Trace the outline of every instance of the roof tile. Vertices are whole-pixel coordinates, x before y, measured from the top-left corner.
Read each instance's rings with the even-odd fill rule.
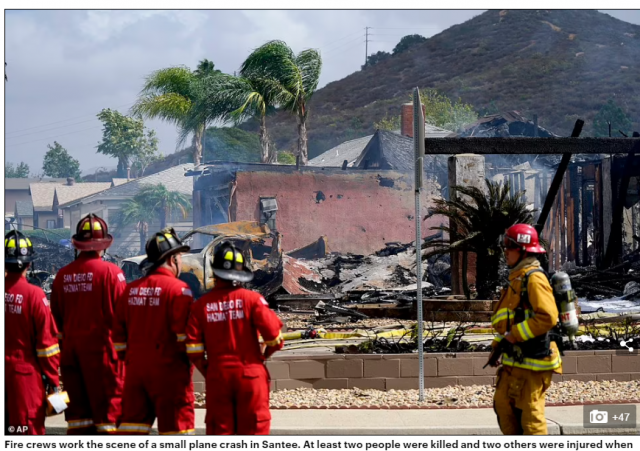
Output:
[[[5,178],[5,191],[12,190],[28,190],[31,183],[63,183],[67,180],[63,178]]]
[[[31,183],[29,187],[34,209],[34,211],[51,211],[53,207],[53,202],[55,190],[58,186],[62,186],[62,183],[53,183],[41,182],[39,183]]]
[[[15,206],[15,212],[16,216],[27,217],[33,216],[33,203],[30,201],[16,201]]]
[[[77,183],[73,185],[64,185],[56,187],[55,192],[57,197],[58,205],[63,205],[69,202],[89,196],[108,189],[112,186],[111,182],[91,182],[87,183]]]
[[[118,198],[127,198],[135,196],[143,186],[152,185],[163,184],[170,190],[177,191],[185,195],[191,196],[193,189],[193,179],[184,175],[187,170],[194,169],[192,163],[175,166],[160,172],[119,185],[81,199],[87,200]],[[64,207],[80,199],[77,199],[60,205]]]

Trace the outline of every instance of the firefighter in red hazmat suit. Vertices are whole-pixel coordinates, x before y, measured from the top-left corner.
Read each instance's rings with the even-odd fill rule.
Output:
[[[78,223],[76,233],[72,238],[73,245],[79,252],[76,260],[61,269],[56,276],[51,292],[51,309],[58,326],[62,349],[61,360],[62,379],[71,401],[65,414],[68,425],[67,434],[112,434],[116,432],[121,410],[121,401],[123,381],[123,365],[118,361],[112,339],[112,327],[115,304],[126,286],[125,276],[118,266],[103,260],[102,256],[113,240],[105,221],[94,214],[89,214]]]
[[[181,254],[191,249],[182,243],[171,227],[155,234],[146,244],[147,258],[140,265],[146,276],[128,284],[124,294],[118,302],[114,332],[115,345],[120,357],[126,361],[126,376],[124,389],[122,421],[117,432],[121,434],[148,434],[157,416],[158,430],[161,435],[193,435],[195,431],[194,396],[192,378],[193,368],[187,356],[185,346],[187,321],[193,298],[188,285],[179,279],[182,263]]]
[[[10,231],[5,237],[5,425],[5,434],[43,435],[45,431],[46,393],[45,384],[49,386],[50,393],[58,390],[59,383],[58,368],[60,353],[56,335],[57,331],[49,307],[49,302],[41,289],[28,283],[26,279],[26,273],[34,257],[34,251],[30,240],[18,231]]]
[[[282,323],[260,294],[237,286],[235,282],[248,282],[254,277],[245,256],[229,242],[221,244],[214,256],[213,271],[216,277],[215,289],[205,295],[193,304],[187,330],[187,352],[190,358],[205,377],[208,391],[206,421],[206,433],[212,435],[267,435],[270,430],[269,392],[270,378],[264,362],[266,358],[284,346],[281,333]],[[267,349],[262,353],[258,333],[262,336]]]

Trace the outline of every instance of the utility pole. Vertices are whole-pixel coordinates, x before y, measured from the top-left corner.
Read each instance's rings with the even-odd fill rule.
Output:
[[[421,101],[418,88],[416,87],[413,92],[413,109],[414,121],[413,125],[414,137],[415,199],[416,250],[417,300],[416,298],[417,310],[417,322],[419,373],[419,402],[424,402],[424,347],[422,284],[423,273],[422,270],[422,241],[421,224],[422,220],[421,211],[421,190],[423,187],[423,176],[424,178],[423,160],[425,153],[425,127]]]
[[[368,29],[372,27],[365,27],[365,67],[367,66],[368,60]]]

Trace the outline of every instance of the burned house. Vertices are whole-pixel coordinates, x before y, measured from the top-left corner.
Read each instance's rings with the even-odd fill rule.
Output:
[[[640,207],[637,203],[640,199],[640,156],[634,156],[630,165],[627,155],[614,155],[595,159],[579,159],[570,164],[564,177],[549,219],[543,233],[548,237],[554,267],[559,268],[568,263],[579,266],[587,266],[608,267],[612,264],[636,258],[640,242]],[[621,191],[625,175],[628,178],[625,191]],[[622,217],[616,218],[616,208],[622,212]]]
[[[627,168],[628,186],[625,196],[620,191],[628,155],[614,155],[586,153],[574,155],[566,171],[542,234],[547,239],[551,257],[550,268],[556,270],[567,264],[581,266],[609,266],[613,260],[620,261],[622,256],[638,249],[640,241],[639,193],[638,178],[640,170],[636,156],[632,159],[634,163]],[[561,159],[559,154],[523,155],[485,155],[487,176],[495,180],[509,181],[514,191],[525,191],[525,197],[532,207],[540,212]],[[515,110],[505,113],[483,117],[454,137],[519,138],[559,138],[554,133],[538,125],[537,117],[530,121]],[[623,215],[621,220],[614,219],[613,211],[618,204],[623,205]]]
[[[629,210],[640,196],[637,192],[637,179],[640,175],[640,161],[636,155],[640,152],[640,139],[635,138],[556,138],[552,139],[484,138],[448,138],[432,143],[436,153],[447,154],[474,153],[486,155],[531,155],[557,161],[562,154],[561,162],[540,180],[544,182],[541,187],[543,201],[542,218],[537,221],[543,227],[541,236],[547,240],[550,259],[550,269],[559,270],[565,263],[584,266],[594,264],[600,268],[609,268],[614,264],[623,260],[624,243],[630,244],[639,239],[631,237],[623,238],[625,216],[629,222],[628,230],[634,230],[639,221],[633,210]],[[581,127],[575,124],[578,135]],[[570,164],[573,155],[574,162]]]
[[[186,175],[198,176],[194,187],[201,199],[199,212],[194,211],[194,227],[236,221],[256,221],[282,233],[282,246],[284,251],[301,248],[325,235],[332,251],[367,255],[381,249],[389,242],[411,242],[415,240],[414,218],[413,173],[380,169],[372,170],[285,166],[279,165],[235,163],[211,163],[199,167]],[[438,194],[436,183],[428,183],[424,190],[423,215],[427,214],[431,199]],[[440,224],[435,217],[424,224],[424,236],[432,234],[428,227]]]
[[[484,116],[468,126],[459,133],[452,133],[447,137],[534,137],[549,138],[558,136],[538,125],[537,116],[534,115],[533,120],[529,120],[518,112],[514,110],[498,114]]]

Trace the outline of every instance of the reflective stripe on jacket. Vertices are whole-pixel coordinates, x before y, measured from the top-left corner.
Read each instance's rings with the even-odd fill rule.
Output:
[[[533,258],[527,258],[511,271],[509,278],[509,285],[502,290],[500,300],[491,318],[493,328],[499,334],[491,345],[495,346],[508,331],[514,336],[517,343],[526,341],[544,334],[551,330],[556,324],[558,320],[558,312],[551,287],[544,273],[540,272],[531,273],[528,278],[528,305],[522,306],[525,310],[525,319],[517,325],[515,321],[515,311],[520,303],[521,285],[526,273],[540,267],[538,261]],[[553,370],[554,372],[561,373],[561,360],[557,346],[555,342],[550,342],[551,355],[541,359],[525,358],[522,363],[517,362],[512,358],[503,353],[502,360],[503,365],[512,366],[537,371]]]

